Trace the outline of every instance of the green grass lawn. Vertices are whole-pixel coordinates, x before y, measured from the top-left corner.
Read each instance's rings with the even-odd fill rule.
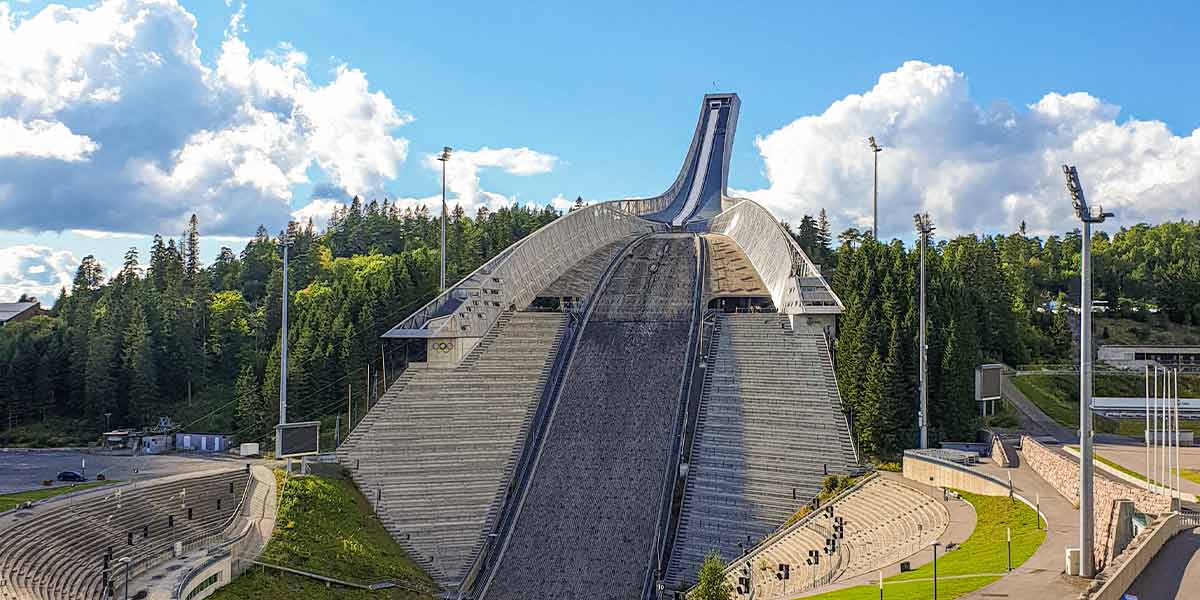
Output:
[[[340,473],[290,479],[282,489],[276,525],[272,538],[260,559],[264,562],[286,566],[352,582],[367,584],[385,580],[400,580],[429,590],[434,587],[429,578],[392,538],[373,514],[369,504],[350,479]],[[320,599],[329,598],[429,598],[433,596],[400,590],[368,591],[326,586],[317,580],[255,567],[213,595],[218,600],[234,600],[264,598]]]
[[[1004,573],[1007,569],[1006,530],[1012,528],[1012,561],[1015,569],[1035,553],[1045,539],[1045,531],[1038,528],[1034,510],[1020,501],[1012,501],[1007,497],[992,497],[959,492],[976,510],[976,527],[969,538],[956,548],[938,556],[938,599],[950,600],[990,584],[999,578],[995,573]],[[923,600],[932,597],[932,581],[923,581],[932,577],[933,569],[931,562],[915,570],[885,578],[885,598],[892,600]],[[852,600],[878,598],[878,587],[874,585],[863,585],[813,596],[807,600]],[[942,581],[941,577],[962,577]]]
[[[70,486],[48,487],[22,492],[0,495],[0,512],[12,509],[27,501],[35,502],[67,493],[116,483],[116,480],[108,480],[104,481],[94,481],[74,484]]]
[[[1052,419],[1065,427],[1078,428],[1079,398],[1078,378],[1071,375],[1024,375],[1011,380],[1025,396]],[[1142,397],[1146,388],[1141,374],[1131,373],[1127,375],[1099,375],[1095,377],[1094,395],[1104,397]],[[1144,421],[1137,419],[1109,419],[1096,414],[1095,424],[1096,430],[1105,433],[1116,433],[1138,438],[1143,438]],[[1180,379],[1180,397],[1200,398],[1200,377],[1183,375]],[[1180,421],[1181,430],[1193,430],[1200,435],[1200,420],[1185,420]]]
[[[1031,375],[1011,378],[1014,385],[1045,414],[1058,423],[1067,427],[1078,427],[1078,390],[1071,376],[1061,375]]]

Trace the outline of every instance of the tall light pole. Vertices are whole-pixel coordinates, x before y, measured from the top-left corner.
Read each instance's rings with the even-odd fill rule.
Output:
[[[439,292],[445,290],[447,286],[446,279],[446,242],[447,220],[446,185],[446,165],[450,157],[452,149],[448,145],[436,159],[442,163],[442,205],[441,228]]]
[[[920,261],[919,324],[920,388],[920,413],[919,417],[920,437],[920,449],[928,448],[928,408],[927,343],[926,290],[926,249],[929,237],[934,229],[928,213],[921,213],[913,215],[917,231],[920,235]]]
[[[1093,548],[1094,526],[1092,423],[1092,324],[1091,229],[1092,223],[1103,223],[1106,218],[1114,215],[1100,210],[1092,211],[1086,201],[1075,166],[1063,165],[1067,188],[1070,195],[1076,215],[1082,223],[1080,329],[1080,547],[1079,575],[1091,579],[1095,574],[1095,564]]]
[[[874,162],[873,209],[873,220],[872,235],[874,239],[879,240],[878,229],[878,155],[884,148],[877,144],[874,137],[870,136],[868,139],[869,146],[873,153]]]
[[[289,222],[287,228],[284,232],[281,241],[283,256],[281,312],[281,360],[279,410],[279,425],[287,424],[287,379],[288,365],[287,361],[288,353],[288,315],[289,293],[288,277],[289,265],[289,248],[292,242],[292,236],[291,223]],[[278,428],[276,433],[275,456],[279,456],[283,453],[282,442],[282,430]]]

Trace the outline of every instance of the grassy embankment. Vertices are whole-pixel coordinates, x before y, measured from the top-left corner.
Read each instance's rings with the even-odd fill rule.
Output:
[[[0,495],[0,512],[12,509],[27,501],[36,502],[71,492],[117,483],[116,479],[115,480],[95,481],[74,484],[69,486],[49,487],[26,491]]]
[[[355,583],[368,584],[386,580],[392,580],[423,589],[433,589],[433,583],[386,531],[352,481],[338,471],[326,475],[289,479],[281,494],[276,527],[271,540],[260,558],[263,562],[285,566]],[[397,588],[373,591],[326,585],[318,580],[258,567],[253,568],[213,595],[214,600],[248,600],[262,598],[290,598],[294,600],[355,599],[431,599],[432,595],[408,591]]]
[[[1100,344],[1131,345],[1145,344],[1154,345],[1200,345],[1200,326],[1176,324],[1159,315],[1148,315],[1144,321],[1122,318],[1097,317],[1094,322],[1094,329]],[[1013,383],[1044,412],[1057,422],[1067,427],[1078,428],[1079,401],[1078,377],[1068,375],[1031,375],[1013,378]],[[1106,374],[1095,376],[1094,395],[1104,397],[1143,397],[1145,393],[1144,375],[1140,372],[1117,375]],[[1117,433],[1141,438],[1143,434],[1143,425],[1136,419],[1114,420],[1099,418],[1095,421],[1097,430],[1106,433]],[[1179,378],[1181,398],[1200,398],[1200,377],[1183,375]],[[1181,428],[1200,432],[1200,420],[1181,420]]]
[[[1078,428],[1079,396],[1078,378],[1071,375],[1025,375],[1012,378],[1013,383],[1032,402],[1055,421],[1067,427]],[[1133,372],[1129,374],[1107,374],[1095,376],[1094,395],[1102,397],[1143,397],[1145,392],[1144,376],[1140,373]],[[1096,430],[1105,433],[1115,433],[1139,438],[1143,436],[1144,421],[1139,419],[1109,419],[1101,417],[1096,419]],[[1181,375],[1179,379],[1180,398],[1200,398],[1200,377]],[[1180,419],[1181,430],[1191,430],[1200,435],[1200,420]]]
[[[951,600],[983,587],[999,579],[1007,567],[1006,528],[1012,528],[1012,562],[1015,569],[1035,553],[1045,539],[1045,531],[1037,527],[1035,512],[1021,501],[1011,501],[1006,497],[991,497],[959,492],[976,510],[976,527],[969,538],[956,548],[938,557],[938,599]],[[932,597],[932,562],[915,570],[885,578],[885,597],[889,600],[925,600]],[[878,585],[863,585],[809,597],[804,600],[873,600],[879,597]]]

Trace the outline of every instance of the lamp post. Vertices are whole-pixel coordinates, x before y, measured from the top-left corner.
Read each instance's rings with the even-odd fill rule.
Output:
[[[129,583],[129,573],[131,558],[127,556],[119,559],[117,562],[124,564],[125,579],[123,597],[124,595],[124,600],[128,600],[129,596],[129,591],[128,587]]]
[[[437,158],[442,164],[442,212],[441,221],[440,264],[439,292],[445,290],[447,285],[446,280],[446,242],[447,220],[446,185],[446,165],[450,158],[452,148],[446,146]]]
[[[281,319],[281,362],[279,408],[279,425],[287,424],[287,379],[288,365],[287,361],[288,353],[288,315],[289,293],[288,277],[289,267],[289,248],[292,243],[292,230],[290,221],[281,239],[283,258],[282,278]],[[277,459],[283,453],[281,430],[277,430],[276,434],[275,455]]]
[[[1010,573],[1012,570],[1011,541],[1011,527],[1007,527],[1006,530],[1007,556],[1007,569]]]
[[[1082,222],[1081,259],[1080,345],[1080,506],[1079,575],[1090,579],[1096,574],[1093,548],[1094,526],[1092,423],[1092,325],[1091,224],[1104,222],[1106,218],[1114,215],[1100,210],[1092,211],[1085,199],[1076,168],[1072,166],[1063,165],[1067,188],[1077,217]]]
[[[873,207],[872,236],[877,240],[879,239],[878,230],[878,207],[877,203],[878,197],[878,155],[884,148],[877,144],[874,136],[868,137],[868,143],[873,153],[874,162]]]
[[[927,343],[926,292],[926,249],[930,235],[935,229],[927,213],[914,214],[914,221],[917,230],[920,235],[920,256],[919,329],[919,355],[920,371],[919,375],[920,399],[919,425],[920,429],[920,449],[928,448],[928,388]]]
[[[940,544],[936,541],[932,543],[933,557],[933,579],[932,583],[933,589],[933,600],[937,600],[937,549]]]

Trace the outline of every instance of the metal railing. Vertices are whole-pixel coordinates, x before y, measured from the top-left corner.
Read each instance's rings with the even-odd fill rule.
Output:
[[[838,380],[832,350],[833,344],[830,336],[828,332],[821,332],[826,342],[826,346],[825,350],[829,368],[834,390],[848,435],[855,462],[861,464],[861,460],[849,414],[845,407]]]
[[[185,552],[192,551],[210,544],[214,544],[221,539],[221,535],[239,515],[246,499],[251,483],[254,479],[247,470],[248,480],[238,504],[230,516],[219,525],[212,526],[181,541]],[[153,548],[139,551],[129,555],[128,577],[123,585],[126,586],[138,577],[162,563],[169,561],[175,555],[173,546],[169,548]],[[115,561],[110,563],[109,571],[113,571],[117,569]],[[99,576],[104,577],[105,569],[101,568],[96,571]],[[108,599],[108,588],[104,587],[103,598]],[[123,586],[117,586],[114,581],[112,586],[119,590]],[[155,509],[161,510],[155,502]]]
[[[672,445],[668,467],[664,472],[660,490],[662,498],[656,524],[652,555],[646,576],[642,597],[646,600],[653,600],[656,586],[665,577],[681,508],[674,501],[679,468],[685,443],[684,437],[690,416],[689,411],[703,340],[703,295],[706,258],[706,244],[702,236],[694,235],[696,246],[695,278],[692,292],[693,302],[688,348],[684,363],[689,372],[681,382],[678,395],[680,406],[677,413],[672,433]]]

